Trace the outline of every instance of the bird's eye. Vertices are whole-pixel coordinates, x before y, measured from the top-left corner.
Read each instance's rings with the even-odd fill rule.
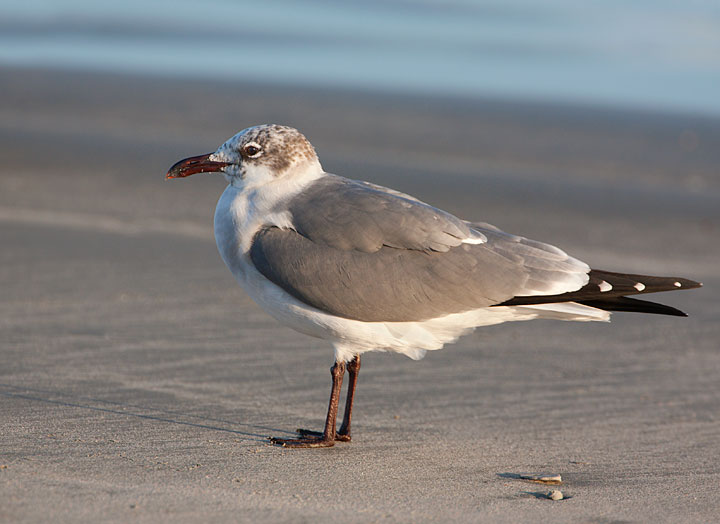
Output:
[[[244,152],[246,156],[250,158],[254,158],[260,155],[262,151],[261,147],[257,144],[251,143],[252,144],[247,144],[243,149]]]

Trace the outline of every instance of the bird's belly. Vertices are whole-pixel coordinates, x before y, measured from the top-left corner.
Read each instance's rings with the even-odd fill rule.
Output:
[[[485,308],[418,322],[366,322],[335,316],[317,309],[300,301],[269,280],[256,269],[248,256],[237,257],[238,265],[230,268],[235,278],[249,296],[263,309],[282,324],[304,334],[330,341],[335,347],[337,357],[342,350],[354,355],[373,350],[387,350],[401,353],[415,359],[421,358],[427,350],[439,349],[480,325],[490,325],[512,320],[520,320],[512,310],[518,308]],[[530,319],[532,315],[522,314],[523,319]]]

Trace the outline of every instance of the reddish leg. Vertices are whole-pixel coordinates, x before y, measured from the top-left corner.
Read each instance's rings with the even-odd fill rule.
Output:
[[[339,398],[346,366],[345,362],[336,362],[331,369],[332,381],[331,393],[324,431],[320,434],[299,430],[301,437],[293,439],[286,439],[271,437],[271,441],[284,447],[304,448],[319,447],[329,447],[334,445],[336,432],[336,422],[339,403]]]
[[[351,436],[350,431],[352,411],[355,391],[359,372],[361,364],[359,354],[354,359],[347,364],[347,370],[349,375],[349,379],[347,395],[344,416],[342,424],[335,438],[341,441],[351,441]]]
[[[360,367],[360,357],[356,356],[352,361],[348,362],[346,366],[349,376],[349,381],[345,409],[343,420],[340,430],[336,432],[334,437],[336,441],[344,441],[346,442],[351,440],[350,430],[353,404],[355,391]],[[324,437],[324,433],[303,429],[298,429],[297,433],[303,437],[308,437],[319,438]]]

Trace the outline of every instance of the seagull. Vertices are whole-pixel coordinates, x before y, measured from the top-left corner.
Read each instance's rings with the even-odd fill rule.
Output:
[[[420,360],[428,350],[437,350],[478,327],[523,320],[608,321],[612,311],[623,311],[688,316],[673,307],[628,297],[632,295],[701,287],[700,283],[683,278],[636,275],[594,269],[554,246],[505,232],[488,223],[466,221],[404,193],[367,182],[346,178],[325,172],[311,143],[296,129],[275,123],[245,128],[222,144],[215,152],[180,160],[165,174],[168,180],[200,173],[221,173],[228,184],[217,204],[214,217],[214,233],[219,254],[239,284],[254,301],[278,321],[302,333],[329,341],[334,349],[331,396],[323,432],[298,429],[296,438],[271,438],[276,445],[300,448],[333,446],[336,441],[350,441],[352,408],[363,352],[392,351]],[[346,370],[349,382],[342,424],[336,429],[341,387]]]

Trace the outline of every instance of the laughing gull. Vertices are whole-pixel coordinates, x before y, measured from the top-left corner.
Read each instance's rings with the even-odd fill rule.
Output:
[[[297,129],[279,125],[261,125],[245,129],[225,142],[215,152],[178,161],[166,174],[168,179],[219,171],[229,184],[220,198],[215,211],[214,228],[217,246],[224,262],[250,297],[278,321],[300,332],[330,341],[335,351],[330,402],[323,433],[299,430],[297,438],[270,440],[288,447],[327,447],[350,439],[351,413],[362,353],[375,350],[399,352],[417,360],[428,350],[436,350],[477,328],[509,321],[548,319],[579,321],[608,321],[611,310],[686,316],[683,312],[668,306],[627,297],[631,295],[699,287],[699,283],[684,278],[635,275],[593,269],[554,246],[507,233],[490,224],[465,221],[406,194],[377,185],[324,172],[312,144]],[[347,369],[350,379],[342,425],[335,431],[342,379]]]

